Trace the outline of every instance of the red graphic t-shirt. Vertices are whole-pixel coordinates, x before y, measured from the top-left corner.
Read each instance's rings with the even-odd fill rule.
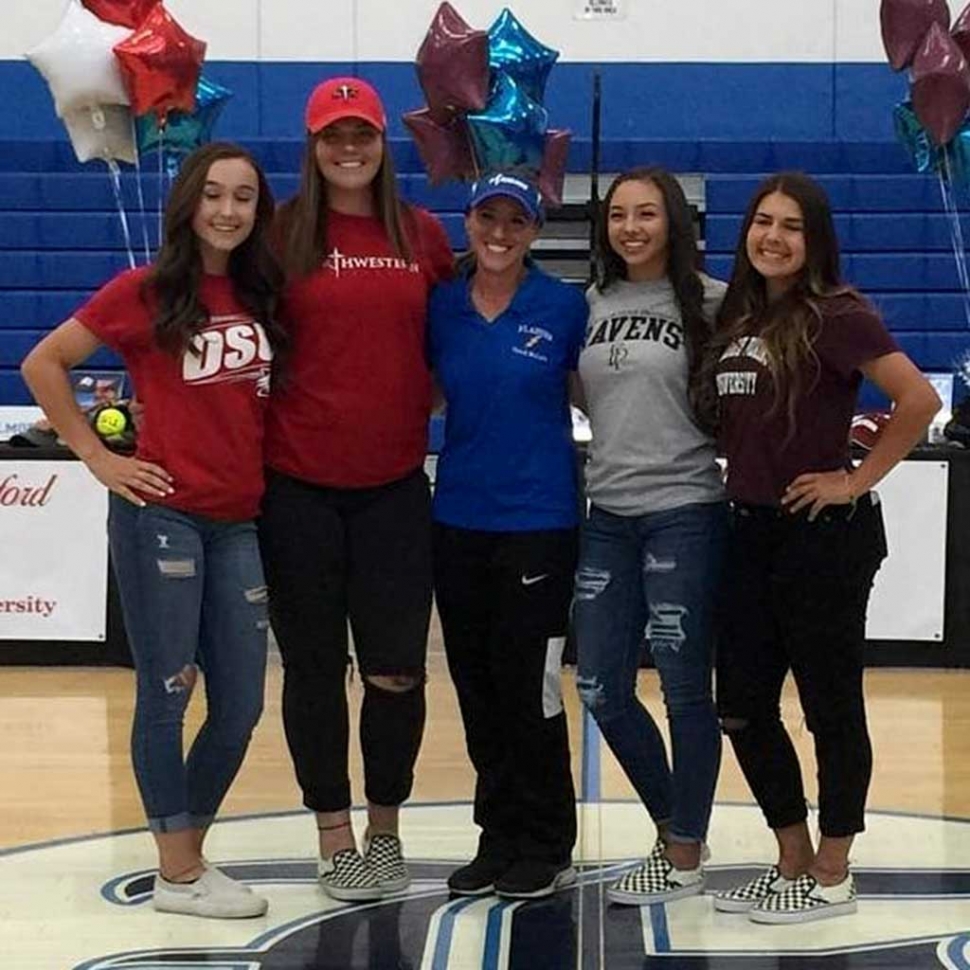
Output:
[[[431,384],[426,355],[426,309],[429,290],[438,280],[451,276],[453,257],[444,228],[432,215],[413,208],[412,261],[395,256],[380,219],[327,213],[327,256],[318,270],[291,283],[285,290],[282,313],[292,341],[284,386],[273,396],[267,421],[266,460],[272,469],[318,485],[347,488],[369,487],[400,479],[424,463],[431,401]]]
[[[874,359],[900,350],[876,313],[860,299],[842,295],[822,302],[822,324],[813,345],[819,366],[806,365],[794,413],[795,429],[791,435],[785,399],[776,407],[774,384],[768,362],[768,351],[758,335],[742,337],[724,351],[716,371],[720,408],[719,450],[727,459],[727,488],[730,498],[749,504],[778,505],[787,486],[801,473],[833,471],[850,467],[849,430],[862,377],[860,368]]]
[[[209,324],[192,341],[198,353],[187,352],[174,356],[158,347],[153,337],[154,301],[143,297],[141,287],[149,268],[143,267],[121,273],[74,314],[76,319],[123,358],[144,411],[138,438],[137,457],[160,465],[173,476],[175,493],[165,498],[145,495],[146,499],[183,511],[220,520],[241,521],[255,517],[263,492],[262,443],[265,411],[269,393],[272,352],[263,327],[236,299],[229,277],[204,275],[200,283],[200,297],[210,314]]]

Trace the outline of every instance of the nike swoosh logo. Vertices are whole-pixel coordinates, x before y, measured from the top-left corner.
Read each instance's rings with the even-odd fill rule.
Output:
[[[543,580],[548,577],[549,574],[541,574],[534,576],[529,576],[523,575],[521,578],[521,582],[523,586],[530,586]]]

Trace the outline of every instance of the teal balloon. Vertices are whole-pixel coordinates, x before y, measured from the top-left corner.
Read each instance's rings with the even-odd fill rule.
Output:
[[[195,108],[192,112],[170,111],[164,128],[159,128],[156,113],[149,112],[136,118],[136,143],[140,154],[162,150],[165,154],[186,155],[211,140],[213,129],[226,103],[232,96],[231,90],[202,76],[197,84]]]
[[[893,111],[893,119],[896,136],[908,154],[917,172],[924,174],[937,171],[941,162],[941,153],[939,148],[935,145],[917,117],[911,103],[907,101],[896,105]]]
[[[505,7],[489,30],[489,65],[495,74],[508,76],[531,98],[541,104],[544,100],[545,88],[551,70],[559,56],[559,52],[545,46],[529,33],[509,9]]]
[[[527,169],[537,173],[541,167],[548,124],[548,114],[545,108],[526,94],[511,77],[501,73],[494,83],[489,101],[484,111],[466,115],[478,170],[483,173]]]

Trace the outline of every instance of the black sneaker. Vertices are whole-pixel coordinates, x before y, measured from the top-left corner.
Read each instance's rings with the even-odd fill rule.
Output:
[[[575,883],[578,875],[569,860],[558,864],[532,859],[523,859],[514,863],[495,883],[495,892],[502,897],[521,899],[529,899],[550,896],[559,890]]]
[[[454,871],[447,880],[448,889],[452,894],[464,896],[483,896],[495,892],[495,881],[507,871],[513,863],[509,859],[478,855],[469,863]]]

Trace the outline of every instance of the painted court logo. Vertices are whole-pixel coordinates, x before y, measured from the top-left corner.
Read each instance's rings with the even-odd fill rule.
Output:
[[[912,860],[912,864],[859,865],[853,868],[860,901],[857,915],[802,926],[758,927],[744,917],[714,912],[709,894],[754,877],[764,844],[763,822],[753,806],[720,805],[715,812],[714,852],[748,860],[709,865],[706,894],[665,906],[623,907],[605,904],[600,890],[637,861],[628,851],[644,824],[641,806],[608,802],[587,812],[586,822],[603,813],[604,861],[578,861],[578,885],[549,899],[519,902],[491,897],[450,899],[445,880],[472,845],[457,850],[450,834],[470,827],[467,806],[416,806],[407,810],[412,883],[407,891],[367,904],[342,904],[324,897],[316,883],[316,862],[310,857],[311,821],[302,813],[226,821],[218,824],[219,866],[270,899],[269,916],[222,930],[216,922],[155,914],[149,906],[154,873],[133,870],[84,889],[84,874],[110,870],[112,859],[149,859],[146,833],[121,834],[111,844],[92,846],[96,864],[82,860],[78,845],[43,847],[20,855],[24,871],[50,873],[51,893],[64,878],[72,878],[79,906],[86,905],[84,938],[70,951],[74,958],[47,963],[68,970],[161,970],[168,967],[190,970],[350,970],[375,967],[426,970],[763,970],[783,966],[787,970],[970,970],[970,823],[870,813],[869,856]],[[962,866],[930,868],[923,864],[943,844]],[[37,897],[36,925],[50,927],[52,917],[46,898]],[[0,855],[0,879],[18,879],[9,864],[19,857]],[[272,846],[279,859],[246,858],[259,845]],[[15,952],[4,955],[8,966],[21,966]],[[91,956],[91,943],[101,939],[100,956]],[[24,921],[25,914],[11,909],[11,918]],[[434,858],[437,850],[455,858]],[[73,876],[69,865],[83,866]]]

